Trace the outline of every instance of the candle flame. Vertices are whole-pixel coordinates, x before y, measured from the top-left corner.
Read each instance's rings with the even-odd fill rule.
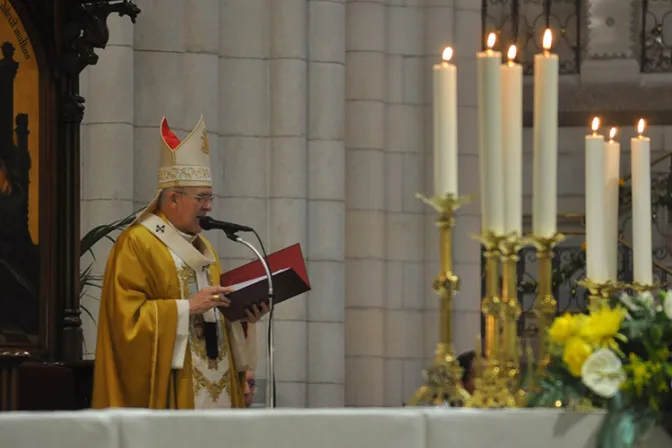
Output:
[[[610,130],[609,137],[612,141],[615,136],[617,132],[617,129],[614,127],[613,126]]]
[[[442,57],[444,61],[450,61],[453,55],[453,50],[451,47],[447,47],[443,50]]]
[[[517,49],[515,45],[511,45],[509,48],[507,56],[508,56],[509,61],[511,61],[515,60],[517,52]]]
[[[494,47],[496,40],[496,34],[493,32],[489,34],[487,40],[487,45],[488,49],[492,49]]]
[[[597,132],[600,126],[600,121],[599,117],[594,117],[592,121],[592,125],[591,125],[593,132]]]
[[[549,51],[551,49],[552,43],[552,33],[550,29],[546,29],[544,33],[542,42],[542,46],[545,51]]]
[[[643,118],[639,120],[637,128],[637,131],[640,136],[643,134],[645,127],[645,121]]]

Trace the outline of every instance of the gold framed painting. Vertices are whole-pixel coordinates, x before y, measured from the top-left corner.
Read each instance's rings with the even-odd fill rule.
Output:
[[[21,6],[9,0],[0,0],[0,347],[22,349],[28,352],[46,350],[48,335],[48,308],[45,288],[51,283],[45,276],[45,246],[41,244],[44,237],[43,201],[46,186],[42,171],[47,147],[46,138],[48,127],[45,118],[47,97],[45,87],[46,59],[39,42]]]

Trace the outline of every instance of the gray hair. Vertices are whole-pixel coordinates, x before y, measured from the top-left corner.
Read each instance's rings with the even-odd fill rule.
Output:
[[[171,188],[162,189],[159,194],[158,201],[158,207],[161,208],[164,204],[167,198],[167,193],[172,192],[178,192],[182,191],[175,187],[171,187]]]

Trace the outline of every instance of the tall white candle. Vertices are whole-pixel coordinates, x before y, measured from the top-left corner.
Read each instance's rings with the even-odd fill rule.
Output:
[[[478,115],[479,154],[481,197],[482,231],[491,231],[497,234],[504,234],[504,208],[502,139],[501,78],[500,70],[501,53],[491,50],[495,42],[495,36],[492,32],[488,39],[488,50],[477,53],[477,93]]]
[[[500,67],[501,74],[502,140],[504,176],[505,213],[504,231],[508,234],[513,232],[522,234],[522,132],[523,127],[522,118],[523,114],[522,105],[523,75],[522,66],[514,62],[516,55],[516,47],[512,45],[508,52],[508,62]]]
[[[534,112],[533,135],[534,156],[533,179],[533,232],[536,236],[549,237],[556,233],[557,229],[557,139],[558,117],[558,90],[559,60],[557,55],[550,53],[553,36],[548,28],[544,34],[543,43],[544,52],[534,56]]]
[[[436,196],[444,196],[448,194],[458,195],[457,141],[457,73],[456,66],[450,62],[453,52],[449,46],[443,53],[443,61],[433,66],[434,106],[433,122],[434,128],[434,192]]]
[[[605,222],[604,235],[606,252],[607,274],[608,280],[617,281],[618,251],[618,227],[620,171],[620,143],[614,140],[616,133],[616,128],[611,128],[609,138],[604,147],[605,151]]]
[[[638,124],[638,137],[631,138],[632,207],[633,225],[632,223],[633,246],[634,281],[643,284],[649,285],[653,283],[652,262],[652,222],[651,205],[650,144],[650,139],[643,136],[645,123],[642,118]]]
[[[599,124],[599,118],[594,118],[592,125],[593,132],[585,137],[585,194],[586,202],[585,206],[586,218],[586,277],[597,283],[601,283],[607,280],[606,254],[604,228],[605,224],[605,159],[604,136],[598,134]]]

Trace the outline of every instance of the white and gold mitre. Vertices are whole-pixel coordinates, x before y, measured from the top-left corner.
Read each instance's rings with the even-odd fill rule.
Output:
[[[161,138],[158,182],[159,190],[178,186],[187,187],[212,187],[212,179],[210,161],[210,152],[205,123],[202,116],[192,132],[182,142],[170,129],[166,118],[164,117],[161,123]]]
[[[160,192],[165,189],[176,187],[212,187],[212,176],[210,162],[210,149],[204,120],[202,115],[195,128],[185,139],[180,140],[169,127],[166,117],[162,119],[160,129],[160,149],[158,179],[158,190],[156,196],[148,206],[136,215],[135,223],[148,213],[152,213],[158,209]]]

